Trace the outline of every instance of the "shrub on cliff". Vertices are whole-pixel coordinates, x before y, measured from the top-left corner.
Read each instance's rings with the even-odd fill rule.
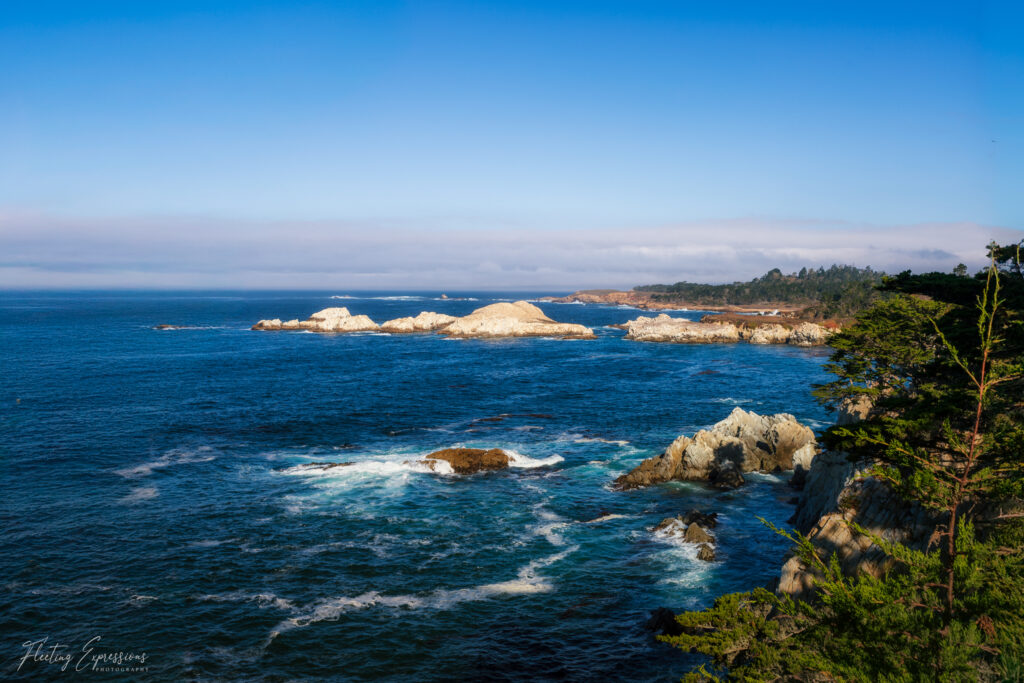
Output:
[[[861,314],[856,324],[836,337],[830,368],[838,379],[815,390],[825,403],[867,393],[876,405],[868,419],[852,427],[832,427],[823,438],[831,448],[875,460],[869,474],[888,483],[895,493],[928,509],[939,521],[926,550],[886,542],[852,525],[893,560],[893,568],[881,577],[843,575],[838,561],[800,535],[777,530],[795,541],[797,554],[816,573],[814,598],[803,602],[762,589],[721,597],[711,609],[679,615],[681,635],[664,638],[677,647],[711,656],[710,666],[691,673],[690,680],[715,680],[718,675],[734,680],[1020,680],[1024,656],[1024,364],[1024,278],[1021,273],[1020,245],[990,245],[991,267],[971,279],[963,274],[912,276],[904,273],[883,285],[894,295]]]

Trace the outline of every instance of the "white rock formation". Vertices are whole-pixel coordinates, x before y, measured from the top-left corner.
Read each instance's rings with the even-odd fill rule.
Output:
[[[684,435],[677,438],[663,454],[643,461],[638,467],[617,479],[616,484],[619,488],[629,489],[672,480],[709,480],[715,486],[720,478],[722,488],[742,484],[742,477],[735,477],[739,472],[789,470],[798,465],[802,468],[809,469],[817,451],[817,444],[812,430],[796,421],[792,415],[784,414],[761,416],[736,407],[727,418],[714,425],[710,430],[699,430],[692,438]]]
[[[780,324],[770,324],[768,325],[761,325],[753,329],[749,337],[749,342],[755,344],[783,344],[788,342],[792,331]]]
[[[666,314],[661,314],[654,318],[641,316],[625,324],[626,339],[638,341],[684,343],[737,342],[741,338],[739,329],[731,323],[701,323],[683,319],[673,318]]]
[[[380,326],[381,331],[392,333],[403,333],[426,332],[440,330],[457,319],[453,316],[425,311],[414,317],[405,317],[387,321]]]
[[[292,320],[283,322],[279,319],[261,320],[251,329],[268,331],[287,330],[308,330],[318,332],[344,332],[377,331],[380,327],[365,315],[352,316],[346,307],[333,307],[325,309],[313,314],[306,321]]]
[[[461,338],[486,338],[542,336],[589,339],[596,337],[591,329],[579,324],[559,323],[550,319],[537,307],[525,301],[511,302],[500,302],[477,309],[467,316],[459,318],[439,330],[440,334]]]
[[[812,346],[825,344],[832,333],[829,329],[813,323],[805,322],[792,329],[787,343],[800,346]]]

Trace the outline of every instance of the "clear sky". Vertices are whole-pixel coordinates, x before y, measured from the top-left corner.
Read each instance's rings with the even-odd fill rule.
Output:
[[[0,2],[0,287],[74,286],[519,287],[630,286],[656,280],[745,278],[771,268],[849,261],[886,268],[946,269],[962,259],[976,264],[988,239],[1020,240],[1024,217],[1019,188],[1024,172],[1024,13],[1009,2],[683,2],[623,1],[467,2],[48,2]]]

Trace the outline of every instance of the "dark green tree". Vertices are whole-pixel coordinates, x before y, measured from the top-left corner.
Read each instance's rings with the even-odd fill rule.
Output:
[[[1024,659],[1024,366],[1024,287],[1018,250],[990,245],[991,267],[973,279],[960,274],[900,275],[884,283],[891,296],[863,313],[855,325],[836,337],[831,365],[837,380],[817,388],[818,397],[830,404],[867,395],[875,406],[869,418],[852,427],[833,427],[822,437],[827,446],[876,463],[865,473],[887,483],[895,495],[921,505],[934,519],[935,531],[927,548],[912,548],[883,540],[854,525],[854,532],[868,537],[890,560],[890,569],[879,578],[867,573],[845,576],[835,556],[828,556],[800,534],[777,530],[792,539],[803,563],[816,575],[814,598],[802,602],[764,589],[721,597],[710,610],[679,615],[682,635],[665,638],[676,646],[711,656],[710,667],[692,673],[690,679],[775,680],[1021,680]]]

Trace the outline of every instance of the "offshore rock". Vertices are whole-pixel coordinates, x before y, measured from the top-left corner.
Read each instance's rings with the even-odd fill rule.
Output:
[[[477,472],[504,469],[508,467],[510,458],[507,453],[500,449],[451,448],[433,452],[424,457],[428,460],[446,460],[457,474],[472,474]]]
[[[691,543],[701,544],[714,542],[714,538],[703,529],[697,523],[692,523],[687,526],[684,535],[684,540]]]
[[[438,331],[457,319],[453,316],[425,311],[414,317],[405,317],[387,321],[380,326],[380,331],[391,333],[408,333]]]
[[[615,483],[617,488],[626,490],[669,481],[706,481],[714,477],[720,487],[731,488],[742,484],[742,472],[758,471],[769,472],[793,469],[795,456],[801,466],[809,466],[817,450],[814,433],[789,414],[761,416],[736,407],[727,418],[714,425],[711,429],[698,431],[693,437],[679,436],[661,455],[646,459],[632,471],[619,477]]]
[[[500,302],[477,309],[468,315],[454,320],[440,330],[441,334],[458,338],[490,338],[539,336],[584,339],[596,338],[592,330],[580,324],[559,323],[549,318],[536,306],[524,301],[511,302]]]
[[[252,330],[274,331],[287,330],[304,330],[328,333],[377,331],[380,327],[366,315],[351,315],[348,309],[344,307],[333,307],[325,309],[313,314],[305,321],[292,320],[283,322],[279,319],[261,320],[253,326]]]
[[[684,343],[736,342],[740,340],[740,334],[738,328],[730,323],[700,323],[682,319],[673,318],[666,314],[661,314],[654,318],[641,316],[634,320],[625,323],[626,339],[638,341]]]
[[[697,559],[704,561],[711,562],[717,558],[713,547],[707,544],[702,544],[698,550]]]

